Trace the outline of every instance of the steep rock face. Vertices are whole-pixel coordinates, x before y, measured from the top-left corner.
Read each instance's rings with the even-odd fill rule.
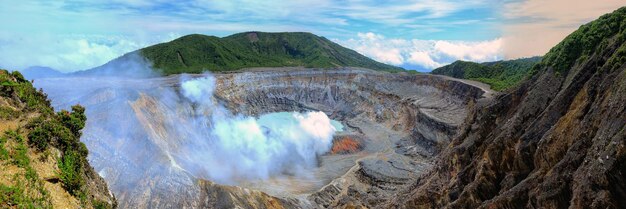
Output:
[[[274,197],[262,192],[238,187],[219,185],[208,181],[200,180],[199,185],[201,189],[199,208],[254,208],[275,209],[294,208],[298,207],[298,202],[291,200],[287,200]]]
[[[626,17],[626,9],[622,9],[582,27],[547,54],[543,62],[535,67],[535,75],[518,88],[496,98],[493,103],[478,107],[469,114],[465,125],[451,143],[441,154],[432,170],[422,177],[402,195],[388,202],[388,207],[421,208],[618,208],[626,206],[626,131],[626,66],[624,60]]]

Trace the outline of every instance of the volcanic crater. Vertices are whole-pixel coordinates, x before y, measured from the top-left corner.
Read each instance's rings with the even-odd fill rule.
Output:
[[[470,107],[491,98],[489,88],[481,84],[434,75],[380,72],[361,68],[316,69],[292,67],[288,68],[258,68],[229,73],[213,74],[215,81],[214,100],[234,114],[255,117],[268,113],[321,111],[344,126],[344,130],[335,134],[333,149],[347,149],[339,152],[330,151],[317,157],[317,166],[305,170],[305,175],[278,174],[265,179],[237,180],[223,184],[204,177],[183,163],[180,159],[191,159],[185,145],[189,137],[185,127],[190,128],[185,120],[171,121],[171,115],[184,114],[190,110],[177,108],[177,101],[164,101],[162,95],[180,94],[181,80],[207,76],[202,74],[146,78],[106,79],[91,80],[90,87],[76,92],[61,91],[63,80],[77,78],[51,78],[38,81],[37,85],[46,89],[56,107],[77,103],[87,106],[89,119],[82,139],[90,151],[90,162],[107,181],[123,208],[184,207],[233,207],[256,208],[293,207],[309,208],[328,207],[349,202],[372,203],[391,198],[394,193],[431,166],[431,160],[450,140],[464,120]]]

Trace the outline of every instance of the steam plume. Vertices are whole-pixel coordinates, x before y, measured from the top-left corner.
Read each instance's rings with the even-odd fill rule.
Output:
[[[213,92],[215,88],[215,78],[207,73],[205,77],[184,81],[181,85],[181,91],[185,98],[195,110],[192,124],[197,125],[196,129],[209,129],[207,133],[192,134],[200,138],[188,138],[184,148],[186,158],[182,159],[183,167],[193,171],[197,175],[207,177],[216,181],[228,182],[234,179],[265,178],[282,173],[292,173],[296,174],[302,169],[316,166],[316,156],[329,151],[335,130],[330,120],[323,112],[293,113],[275,113],[262,116],[258,118],[232,115],[230,112],[213,100]]]
[[[171,85],[171,78],[155,77],[144,59],[137,56],[129,56],[106,65],[105,69],[76,74],[72,77],[41,79],[34,83],[49,94],[55,108],[66,108],[70,105],[79,103],[87,107],[88,120],[81,139],[90,149],[90,162],[107,180],[114,191],[127,192],[146,179],[164,175],[165,182],[157,182],[155,187],[167,187],[173,184],[194,184],[188,179],[184,179],[181,173],[222,183],[237,184],[240,180],[253,179],[265,179],[275,175],[285,174],[300,175],[306,169],[317,165],[317,156],[329,151],[335,130],[327,116],[321,112],[293,113],[276,113],[254,117],[233,114],[217,102],[213,96],[217,79],[208,73],[199,79],[188,75],[180,75],[179,85]]]

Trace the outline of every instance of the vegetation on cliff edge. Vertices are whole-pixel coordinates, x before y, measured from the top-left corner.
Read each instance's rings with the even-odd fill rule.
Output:
[[[436,69],[432,71],[432,74],[444,75],[457,78],[473,80],[479,81],[490,85],[492,89],[500,91],[508,89],[514,86],[526,78],[533,66],[541,61],[541,57],[530,57],[532,58],[527,58],[503,61],[480,63],[461,61],[457,61],[453,63]]]
[[[547,53],[541,63],[533,68],[534,72],[545,67],[550,67],[559,73],[567,71],[577,63],[581,63],[588,59],[595,52],[603,51],[612,42],[622,42],[626,40],[626,7],[623,7],[611,13],[602,16],[598,19],[582,26],[577,30],[569,35],[562,41]],[[611,64],[612,68],[618,68],[622,63],[626,62],[626,50],[622,49],[612,55],[613,59],[609,60]]]
[[[88,153],[86,146],[80,140],[81,130],[85,125],[86,117],[84,108],[79,105],[73,106],[71,112],[65,110],[55,113],[46,95],[40,91],[36,90],[29,81],[25,80],[19,72],[15,71],[11,73],[5,70],[0,70],[0,110],[2,110],[0,121],[6,125],[0,126],[0,129],[5,132],[0,138],[0,168],[6,171],[0,178],[0,207],[35,208],[52,208],[51,192],[43,186],[46,182],[60,182],[63,188],[78,200],[83,207],[112,208],[115,203],[110,204],[96,198],[90,192],[86,185],[88,169],[91,169],[86,158]],[[56,165],[56,175],[50,176],[41,176],[45,171],[34,169],[33,163],[38,164],[40,169],[46,165]],[[12,164],[18,168],[12,168]],[[58,156],[53,155],[58,152]]]

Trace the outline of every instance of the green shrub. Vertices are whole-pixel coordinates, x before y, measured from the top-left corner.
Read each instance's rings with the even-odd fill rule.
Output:
[[[13,187],[0,184],[0,203],[15,203],[20,202],[19,200],[23,198],[21,196],[23,192],[19,187]]]
[[[8,151],[4,146],[7,140],[7,138],[3,136],[1,137],[0,138],[0,160],[7,160],[9,156],[9,152]]]
[[[77,105],[72,107],[72,112],[63,110],[55,114],[48,115],[47,117],[42,116],[31,120],[26,127],[31,130],[28,136],[30,145],[36,148],[40,151],[46,150],[49,145],[53,144],[63,153],[59,160],[58,165],[60,171],[59,175],[64,188],[76,197],[82,195],[81,189],[84,185],[84,181],[82,171],[86,162],[86,158],[88,154],[88,149],[80,140],[81,130],[85,125],[86,118],[84,107]]]
[[[84,181],[81,175],[82,165],[82,160],[78,153],[71,151],[67,151],[59,161],[58,164],[60,171],[59,175],[64,188],[69,192],[75,196],[79,194],[80,190],[84,184]]]
[[[92,204],[94,208],[95,209],[111,209],[114,207],[112,206],[108,203],[103,201],[94,200],[93,202],[92,200]]]
[[[30,166],[26,166],[28,167],[25,167],[25,175],[26,179],[32,182],[36,182],[38,179],[38,175],[34,169]]]
[[[5,119],[5,120],[17,118],[20,116],[20,112],[13,109],[13,108],[2,106],[0,106],[0,119]]]
[[[69,128],[72,134],[78,137],[82,134],[80,131],[84,128],[86,120],[86,117],[84,113],[85,108],[79,105],[74,105],[76,106],[72,106],[72,111],[71,113],[65,110],[63,110],[58,113],[57,114],[60,121],[65,127]]]
[[[27,82],[28,82],[19,71],[13,71],[11,74],[17,81],[18,82],[22,83]]]
[[[48,118],[40,117],[33,119],[25,126],[30,129],[29,140],[30,145],[35,147],[42,151],[51,143],[53,144],[62,151],[69,150],[78,150],[82,153],[81,147],[79,139],[81,134],[81,130],[85,125],[86,117],[84,113],[84,108],[81,106],[74,106],[71,108],[75,111],[70,112],[63,110]]]
[[[88,155],[89,152],[88,149],[84,143],[80,142],[79,141],[76,147],[75,146],[76,151],[83,160],[83,161],[87,161],[85,160]]]
[[[29,142],[30,145],[35,147],[40,151],[47,149],[49,142],[49,141],[52,137],[51,132],[47,130],[42,127],[37,127],[31,131],[30,132],[28,136]]]
[[[21,168],[24,168],[30,165],[30,160],[27,155],[28,150],[26,146],[22,143],[18,143],[15,148],[15,151],[13,156],[12,157],[14,166],[15,165],[16,165]]]
[[[46,94],[39,90],[39,91],[34,88],[31,83],[24,78],[18,71],[14,71],[11,73],[5,70],[0,70],[0,96],[12,98],[16,95],[19,99],[19,101],[26,104],[26,111],[38,111],[46,114],[54,112],[50,106],[50,102],[47,98]]]

